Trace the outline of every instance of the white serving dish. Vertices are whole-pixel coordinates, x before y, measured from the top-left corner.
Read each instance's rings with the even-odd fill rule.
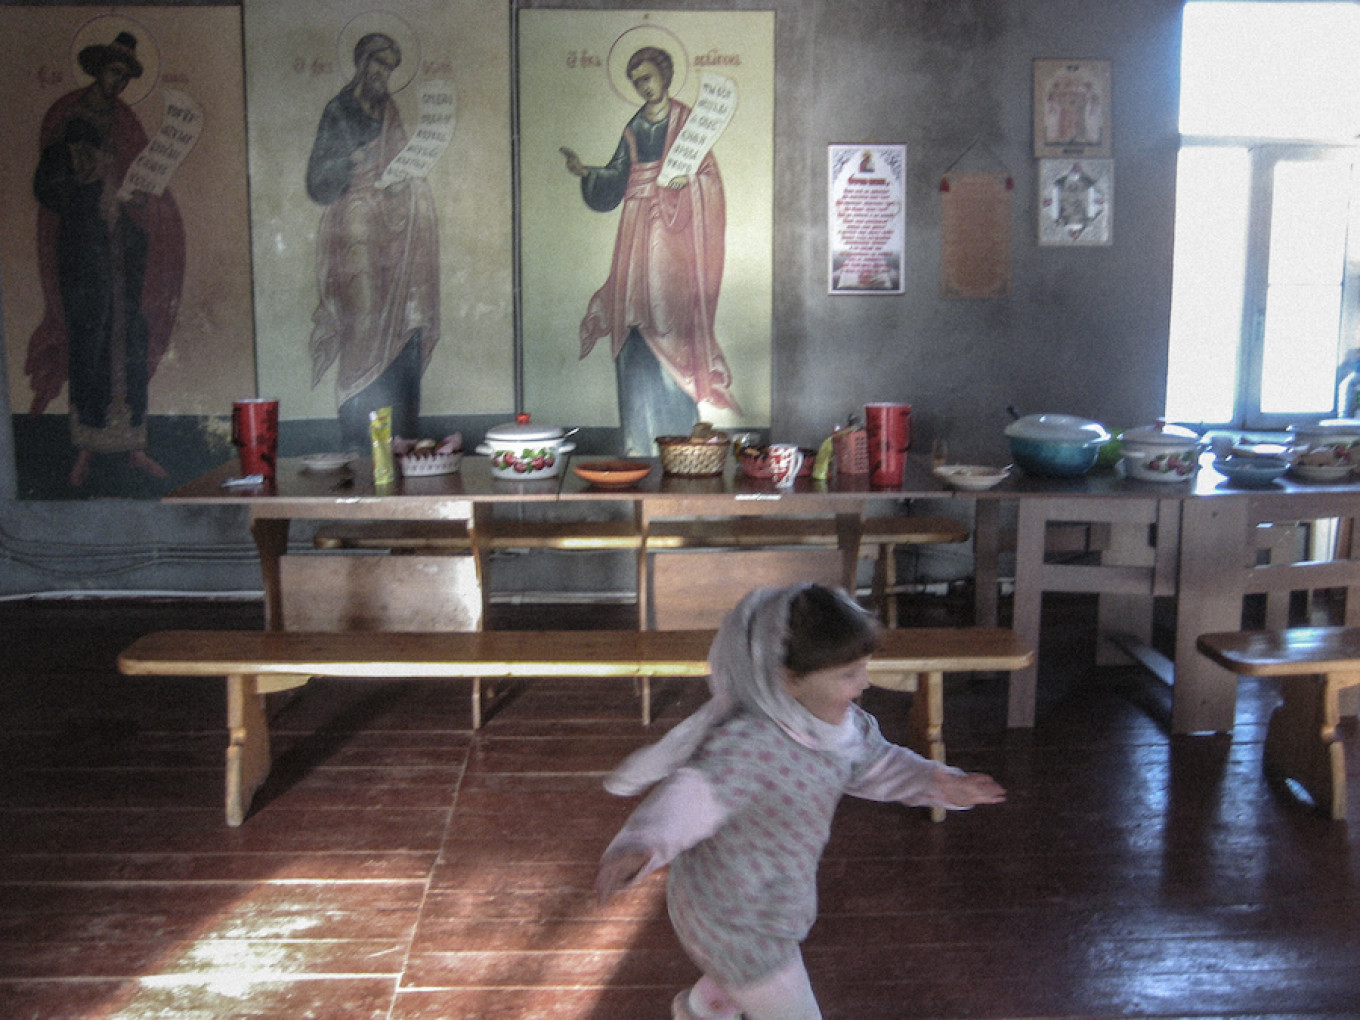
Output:
[[[1121,457],[1127,476],[1146,481],[1169,483],[1185,481],[1193,475],[1197,465],[1202,441],[1199,434],[1189,429],[1159,421],[1156,425],[1127,429],[1120,437]]]
[[[323,452],[304,455],[302,459],[304,468],[309,471],[320,473],[338,471],[357,461],[359,454],[351,452]]]
[[[974,491],[980,491],[992,488],[1004,481],[1009,475],[1009,468],[1000,468],[988,466],[960,464],[950,465],[939,465],[933,469],[933,474],[946,484],[959,489]]]
[[[1308,426],[1291,426],[1289,430],[1293,435],[1293,447],[1289,455],[1293,463],[1291,474],[1306,481],[1317,482],[1340,482],[1348,474],[1360,467],[1360,422],[1349,419],[1330,419]]]
[[[494,427],[487,431],[484,442],[477,447],[477,452],[490,457],[493,478],[515,481],[527,481],[551,478],[560,474],[564,456],[575,449],[575,444],[565,441],[566,431],[559,427],[537,426],[531,424],[529,413],[519,413],[514,422]]]
[[[1307,464],[1295,462],[1291,465],[1289,473],[1294,476],[1308,482],[1321,483],[1335,483],[1342,482],[1348,479],[1352,470],[1351,463],[1321,464]]]
[[[1285,473],[1290,466],[1288,460],[1282,457],[1266,456],[1243,456],[1234,454],[1224,458],[1215,458],[1214,467],[1232,483],[1239,486],[1251,488],[1261,488],[1274,485],[1277,479]]]

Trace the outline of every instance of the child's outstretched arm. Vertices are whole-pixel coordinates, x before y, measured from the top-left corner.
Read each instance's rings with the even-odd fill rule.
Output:
[[[925,758],[909,749],[887,741],[878,730],[877,722],[865,713],[866,741],[871,750],[867,764],[858,770],[846,793],[869,800],[896,801],[913,806],[941,807],[953,810],[963,810],[979,804],[1001,803],[1005,798],[1005,790],[989,776],[979,773],[969,773]]]
[[[602,901],[669,863],[677,854],[713,834],[726,820],[731,812],[718,801],[709,782],[696,769],[682,768],[654,789],[634,812],[604,852],[596,877],[595,890],[598,898]]]
[[[980,804],[993,804],[1005,802],[1005,791],[991,776],[981,773],[960,773],[955,770],[943,770],[935,778],[935,784],[943,807],[955,809],[965,809]]]

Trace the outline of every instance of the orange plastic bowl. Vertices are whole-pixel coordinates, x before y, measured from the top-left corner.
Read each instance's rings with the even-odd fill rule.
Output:
[[[572,464],[572,470],[585,481],[593,485],[612,487],[621,487],[635,484],[647,476],[651,470],[651,465],[645,461],[625,460],[612,460]]]

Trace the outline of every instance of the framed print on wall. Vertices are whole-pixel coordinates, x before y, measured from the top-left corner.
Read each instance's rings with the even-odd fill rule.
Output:
[[[828,147],[828,183],[829,293],[833,295],[862,294],[904,294],[906,145],[834,144]]]
[[[1103,158],[1111,156],[1111,62],[1106,60],[1035,59],[1033,67],[1033,113],[1034,155],[1038,158]]]
[[[1039,166],[1039,244],[1047,246],[1087,246],[1108,245],[1112,243],[1114,172],[1113,160],[1090,159],[1086,160],[1041,160]]]

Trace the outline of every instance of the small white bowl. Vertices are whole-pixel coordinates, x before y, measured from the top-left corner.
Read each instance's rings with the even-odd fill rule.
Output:
[[[351,452],[324,452],[304,455],[302,459],[304,466],[307,470],[315,472],[330,472],[337,471],[349,465],[358,459],[358,454]]]
[[[446,475],[460,471],[464,451],[453,451],[442,453],[431,452],[411,453],[397,456],[397,461],[403,477],[413,477]]]
[[[990,489],[1004,481],[1009,475],[1009,468],[1001,468],[977,465],[957,464],[959,465],[941,465],[934,468],[932,473],[944,483],[960,489],[975,491]]]

